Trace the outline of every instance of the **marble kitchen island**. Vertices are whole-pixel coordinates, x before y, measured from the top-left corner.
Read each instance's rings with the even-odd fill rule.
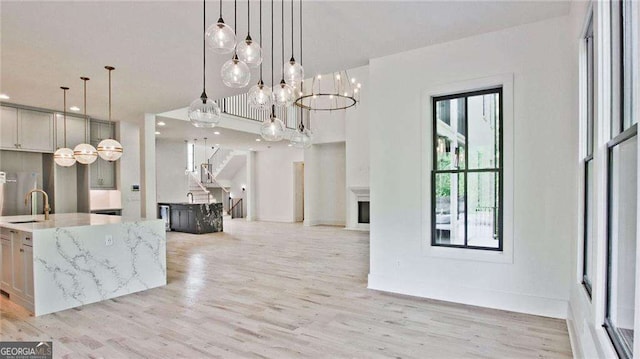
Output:
[[[82,213],[67,214],[53,214],[46,222],[43,215],[0,217],[1,262],[0,289],[13,301],[29,309],[37,316],[80,306],[152,288],[166,285],[166,235],[162,219],[128,219],[124,217]]]

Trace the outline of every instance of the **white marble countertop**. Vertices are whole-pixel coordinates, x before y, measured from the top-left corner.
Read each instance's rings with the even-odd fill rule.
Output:
[[[84,213],[68,213],[64,214],[51,214],[49,220],[45,221],[43,215],[0,216],[0,227],[29,232],[46,229],[85,226],[128,223],[155,220],[157,219],[131,218],[118,216]],[[38,221],[33,223],[10,223],[13,222],[23,222],[32,220]]]

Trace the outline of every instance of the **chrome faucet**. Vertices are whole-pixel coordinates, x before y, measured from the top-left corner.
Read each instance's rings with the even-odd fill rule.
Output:
[[[193,194],[192,192],[188,192],[187,195],[188,199],[190,196],[190,200],[189,203],[193,203]]]
[[[25,206],[28,206],[32,193],[42,193],[44,198],[45,203],[44,206],[44,218],[45,220],[49,220],[50,209],[49,200],[48,194],[43,190],[39,189],[34,189],[30,191],[25,195]]]

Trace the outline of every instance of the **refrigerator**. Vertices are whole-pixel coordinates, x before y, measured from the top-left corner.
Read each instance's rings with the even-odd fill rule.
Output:
[[[24,200],[25,196],[30,190],[38,188],[38,181],[40,174],[36,172],[4,172],[0,171],[0,216],[11,216],[37,214],[39,209],[42,208],[42,200],[33,195],[30,204],[25,205]]]

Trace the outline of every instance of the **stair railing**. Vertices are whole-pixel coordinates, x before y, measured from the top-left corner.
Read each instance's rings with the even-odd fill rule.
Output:
[[[242,203],[243,203],[243,199],[241,198],[233,204],[233,205],[230,210],[231,215],[232,219],[235,218],[244,218],[243,208]]]
[[[210,192],[199,180],[197,176],[196,176],[194,172],[189,171],[186,173],[188,173],[190,177],[205,193],[209,194]]]
[[[201,166],[204,174],[208,175],[206,176],[212,181],[208,183],[213,183],[219,186],[224,192],[229,193],[230,193],[230,191],[220,184],[216,179],[214,175],[210,172],[208,167],[211,166],[203,162],[202,166]]]

